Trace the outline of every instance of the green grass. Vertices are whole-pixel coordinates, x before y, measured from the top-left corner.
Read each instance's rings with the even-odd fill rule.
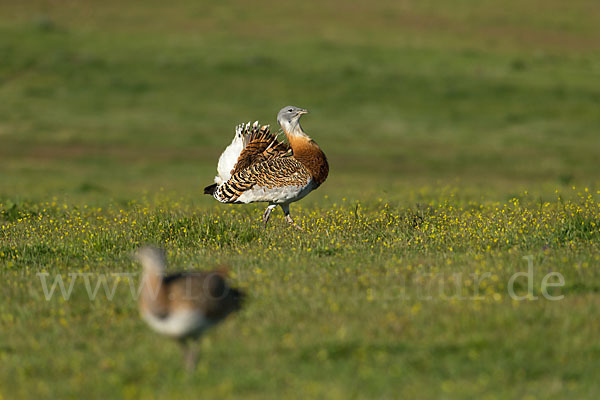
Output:
[[[144,2],[143,6],[118,2],[2,2],[0,21],[0,314],[0,398],[283,398],[595,398],[599,396],[598,375],[600,204],[598,166],[600,119],[600,63],[596,4],[588,1],[494,1],[326,2],[279,3],[263,0],[254,2]],[[310,109],[302,124],[327,153],[332,170],[327,183],[290,210],[307,232],[289,230],[278,209],[266,230],[259,224],[263,206],[224,206],[201,194],[214,175],[217,157],[232,138],[234,125],[253,119],[274,125],[276,112],[289,103]],[[113,275],[140,271],[131,257],[136,247],[148,243],[164,246],[174,267],[206,269],[229,264],[234,282],[249,293],[244,309],[206,337],[199,366],[192,375],[183,374],[178,346],[154,334],[140,321],[126,278]],[[82,277],[77,278],[70,300],[45,300],[38,272],[70,279],[68,273],[107,274],[117,288],[112,302],[101,293],[90,301]],[[507,283],[516,271],[527,271],[527,255],[533,255],[535,301],[510,299]],[[557,302],[544,299],[540,287],[545,274],[559,272],[566,284],[548,291],[565,297]],[[518,295],[527,290],[525,277],[515,283]]]

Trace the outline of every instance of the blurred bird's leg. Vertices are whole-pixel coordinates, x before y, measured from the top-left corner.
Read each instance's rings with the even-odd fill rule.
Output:
[[[284,213],[286,221],[292,226],[297,229],[303,231],[303,229],[295,223],[290,215],[289,206],[289,204],[280,204],[281,207]]]
[[[198,351],[198,347],[196,342],[190,339],[183,339],[179,342],[183,351],[184,363],[185,368],[188,372],[192,372],[195,370],[197,361]]]
[[[269,204],[269,205],[266,209],[263,215],[263,221],[266,227],[271,213],[274,208],[276,207],[276,204]]]

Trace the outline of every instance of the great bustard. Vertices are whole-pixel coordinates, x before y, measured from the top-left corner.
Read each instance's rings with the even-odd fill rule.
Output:
[[[303,130],[299,122],[300,117],[309,111],[293,106],[287,106],[280,110],[277,119],[287,137],[289,144],[278,141],[277,137],[271,134],[268,125],[259,126],[258,121],[252,125],[248,124],[237,126],[233,141],[220,156],[217,169],[218,174],[215,178],[215,184],[206,187],[204,191],[223,203],[242,203],[265,202],[269,203],[263,215],[265,226],[272,210],[278,205],[283,209],[287,223],[297,227],[290,215],[289,204],[299,200],[318,187],[326,180],[329,170],[327,159],[320,147]]]
[[[197,347],[195,341],[209,328],[220,322],[231,313],[241,308],[243,294],[226,283],[224,271],[202,272],[183,272],[166,275],[166,260],[163,250],[146,246],[138,251],[137,256],[143,267],[142,286],[139,301],[140,314],[150,327],[157,332],[179,341],[184,351],[185,364],[188,369],[194,369],[196,361]]]

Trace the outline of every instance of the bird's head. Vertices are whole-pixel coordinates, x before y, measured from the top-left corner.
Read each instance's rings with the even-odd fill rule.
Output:
[[[164,250],[159,248],[151,247],[143,247],[136,252],[135,256],[142,265],[145,271],[157,274],[163,274],[166,268],[166,258]]]
[[[308,110],[293,106],[286,106],[280,110],[277,116],[277,120],[278,122],[286,132],[291,133],[295,132],[297,129],[301,131],[299,123],[299,120],[302,115],[308,113]]]

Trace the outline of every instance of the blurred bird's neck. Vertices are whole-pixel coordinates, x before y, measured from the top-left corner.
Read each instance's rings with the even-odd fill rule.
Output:
[[[165,274],[165,264],[158,254],[152,253],[142,258],[143,269],[142,276],[142,289],[140,295],[140,303],[142,308],[158,314],[162,314],[166,312],[168,308],[168,304],[167,294],[163,283],[163,279]]]
[[[163,274],[159,271],[147,268],[145,268],[142,275],[142,286],[140,296],[140,304],[143,309],[156,314],[165,314],[168,310],[168,298],[166,289],[163,280]]]

